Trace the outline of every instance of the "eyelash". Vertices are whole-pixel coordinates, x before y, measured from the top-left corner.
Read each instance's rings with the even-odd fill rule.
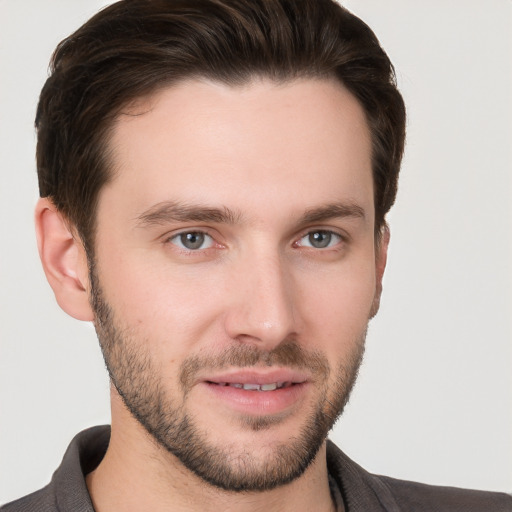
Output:
[[[178,247],[179,250],[185,253],[192,253],[201,251],[205,251],[212,248],[216,243],[214,238],[210,234],[205,231],[199,230],[191,230],[187,231],[183,231],[172,236],[167,238],[166,242],[169,242]],[[204,248],[200,247],[193,249],[187,247],[183,245],[182,237],[191,235],[200,236],[206,238],[207,236],[210,240],[210,243],[208,247]],[[180,247],[176,241],[182,245]],[[204,239],[202,244],[203,246]]]
[[[347,239],[339,233],[332,230],[326,229],[314,229],[308,231],[301,236],[293,245],[297,247],[306,247],[311,249],[322,250],[335,249],[338,245]],[[319,235],[317,234],[328,235],[328,241],[326,247],[315,247],[311,245],[307,246],[302,245],[300,242],[306,238],[311,237],[313,235]],[[335,244],[331,245],[333,237],[336,242]]]
[[[215,248],[216,244],[218,249],[223,246],[217,243],[212,235],[203,230],[198,229],[179,232],[167,238],[164,242],[170,243],[176,246],[178,250],[186,254],[190,254],[203,252]],[[302,234],[292,245],[295,248],[303,247],[307,249],[311,249],[320,251],[331,250],[335,250],[337,246],[346,241],[346,237],[330,229],[310,229]],[[301,241],[308,237],[311,243],[311,237],[320,234],[328,237],[327,243],[325,247],[315,247],[312,245],[304,245]],[[195,248],[186,247],[183,242],[183,236],[196,236],[203,237],[199,247]],[[202,247],[206,238],[210,239],[208,247]],[[331,244],[334,238],[335,243]]]

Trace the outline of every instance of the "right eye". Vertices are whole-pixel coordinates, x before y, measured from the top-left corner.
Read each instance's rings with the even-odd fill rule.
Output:
[[[198,231],[191,231],[187,232],[182,232],[175,235],[170,238],[169,241],[178,247],[183,250],[194,251],[211,248],[214,244],[214,241],[212,237],[204,232]]]

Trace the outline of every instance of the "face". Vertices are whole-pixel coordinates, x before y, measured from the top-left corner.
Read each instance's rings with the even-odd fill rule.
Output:
[[[385,249],[375,250],[370,138],[363,111],[354,98],[339,84],[325,80],[307,80],[278,84],[260,80],[239,88],[203,81],[188,81],[159,92],[119,116],[110,141],[115,172],[113,180],[103,188],[99,198],[95,257],[91,280],[95,324],[114,386],[131,414],[130,421],[141,423],[161,447],[210,484],[229,490],[265,490],[298,478],[315,457],[347,399],[362,356],[365,332],[379,290],[379,266]]]

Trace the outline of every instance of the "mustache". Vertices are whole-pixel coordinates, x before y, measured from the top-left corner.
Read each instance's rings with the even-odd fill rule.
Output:
[[[291,368],[301,370],[306,370],[315,376],[324,378],[328,377],[330,370],[326,357],[318,351],[311,351],[301,347],[294,339],[282,343],[270,351],[264,351],[253,345],[240,344],[229,347],[216,354],[201,356],[192,356],[184,360],[180,368],[180,383],[184,391],[189,390],[196,379],[196,375],[201,371],[219,371],[235,367],[242,368],[262,366],[269,367],[275,366]]]

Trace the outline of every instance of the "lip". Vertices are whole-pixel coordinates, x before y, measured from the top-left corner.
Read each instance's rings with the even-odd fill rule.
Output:
[[[291,369],[252,369],[250,370],[238,370],[204,377],[197,383],[198,387],[206,393],[209,398],[209,403],[220,406],[234,412],[252,416],[273,415],[283,414],[299,405],[304,400],[310,384],[308,377],[305,373]],[[275,383],[290,383],[291,385],[268,391],[248,390],[231,386],[228,384],[249,384],[266,385]]]
[[[309,380],[308,376],[306,373],[291,369],[279,368],[281,369],[261,369],[239,370],[209,376],[209,375],[201,377],[200,382],[207,382],[215,384],[225,383],[230,384],[242,383],[264,385],[279,382],[289,382],[295,384],[301,384]]]

